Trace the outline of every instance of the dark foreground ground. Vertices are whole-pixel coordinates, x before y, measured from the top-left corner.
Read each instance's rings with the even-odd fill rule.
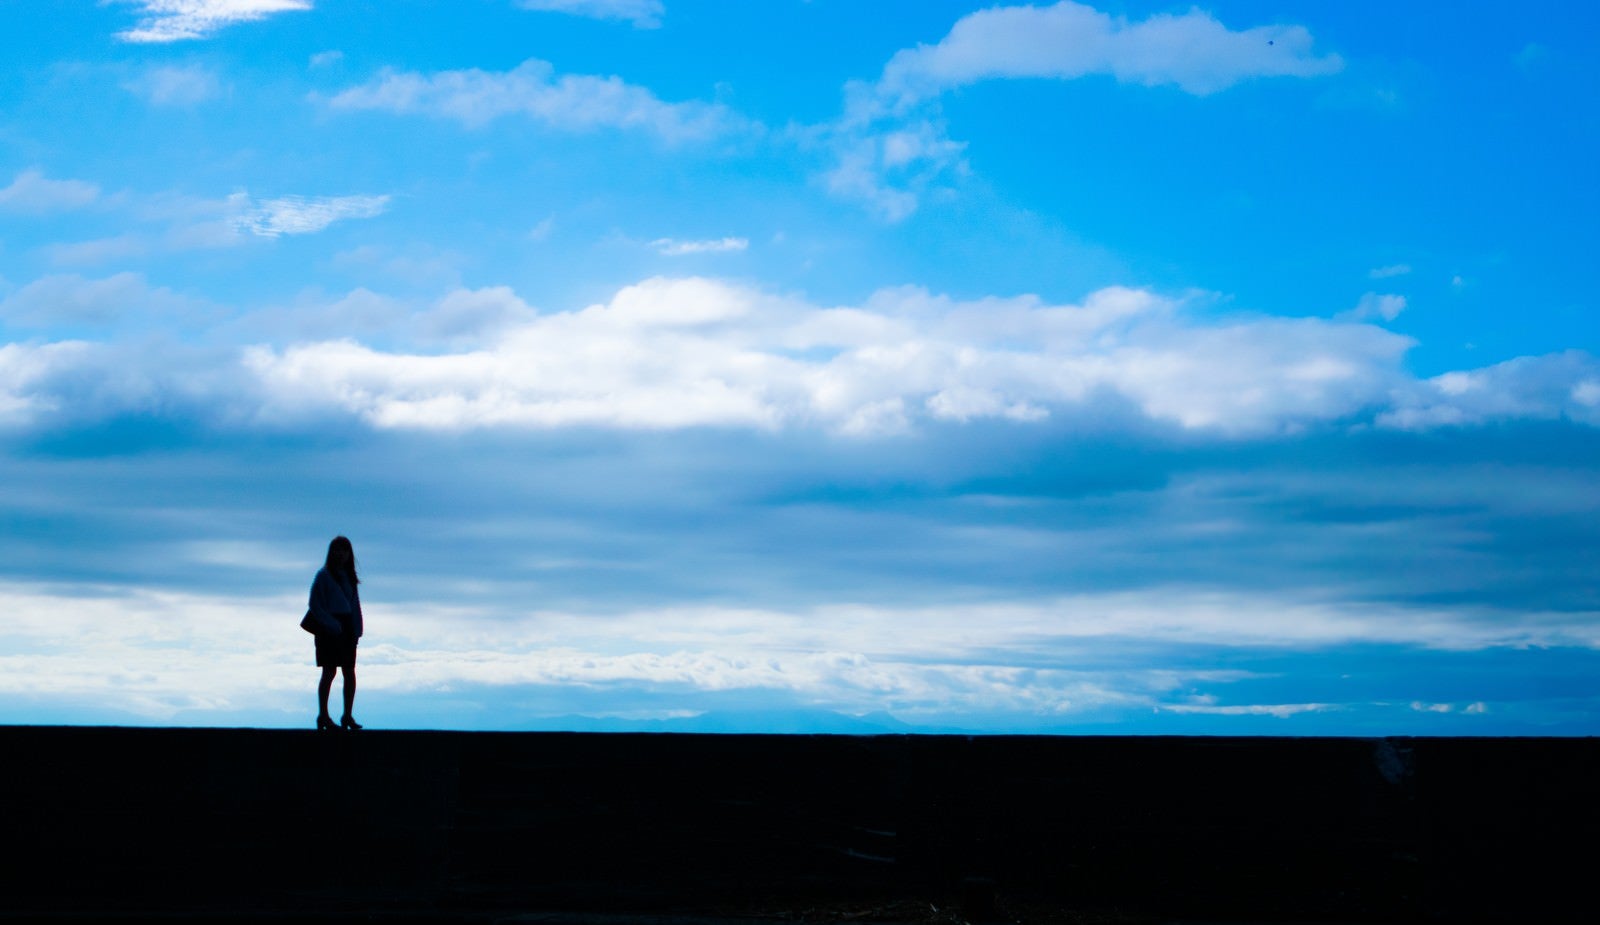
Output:
[[[0,727],[4,860],[0,865],[0,921],[131,919],[170,922],[222,916],[234,921],[485,921],[628,923],[727,920],[869,922],[1235,922],[1590,921],[1600,856],[1597,739],[1323,739],[746,736],[388,732],[345,734],[263,730]]]

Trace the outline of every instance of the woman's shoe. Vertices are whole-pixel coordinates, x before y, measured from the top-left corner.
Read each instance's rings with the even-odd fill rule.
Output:
[[[317,717],[317,731],[338,731],[341,727],[333,721],[330,716],[324,714]]]
[[[365,728],[351,717],[347,715],[341,719],[340,726],[343,730],[356,731]]]

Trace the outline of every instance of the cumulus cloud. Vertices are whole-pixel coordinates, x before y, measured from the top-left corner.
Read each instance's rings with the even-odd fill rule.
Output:
[[[659,28],[665,9],[662,0],[517,0],[517,6],[530,10],[564,13],[598,19],[630,21],[636,28]]]
[[[79,180],[54,180],[46,178],[41,170],[27,169],[17,175],[9,185],[0,189],[0,210],[36,214],[67,211],[89,205],[98,199],[101,190],[95,184]]]
[[[18,425],[32,422],[38,414],[52,410],[58,400],[51,393],[52,379],[61,367],[78,365],[93,349],[90,345],[79,342],[62,342],[44,345],[0,344],[0,425]]]
[[[118,33],[118,37],[124,41],[138,43],[160,43],[207,38],[222,29],[236,23],[260,20],[277,13],[312,9],[311,0],[120,0],[125,4],[137,5],[143,14],[134,28]]]
[[[1426,429],[1515,420],[1570,420],[1600,426],[1600,362],[1586,352],[1574,351],[1517,358],[1475,370],[1453,371],[1414,384],[1396,396],[1394,407],[1378,416],[1378,424],[1403,429]]]
[[[13,428],[62,430],[124,416],[159,414],[196,423],[213,424],[232,415],[252,413],[256,402],[249,393],[251,381],[229,362],[230,352],[152,339],[147,343],[136,345],[80,340],[6,344],[0,351],[0,409],[0,423]],[[183,302],[162,289],[148,292],[141,307],[183,306]]]
[[[861,202],[884,220],[900,221],[914,212],[927,191],[965,172],[964,143],[948,137],[943,125],[927,113],[945,91],[986,80],[1036,78],[1068,80],[1102,74],[1144,86],[1174,86],[1193,95],[1210,95],[1248,79],[1278,76],[1309,77],[1335,73],[1343,67],[1338,55],[1316,56],[1311,35],[1303,26],[1277,25],[1234,31],[1199,9],[1182,14],[1160,14],[1134,23],[1068,0],[1049,6],[1000,6],[962,16],[939,42],[901,50],[892,56],[876,81],[847,83],[845,110],[835,123],[819,131],[835,162],[821,174],[824,186],[837,197]]]
[[[416,318],[419,338],[425,341],[460,345],[485,343],[509,328],[531,323],[537,314],[535,310],[516,295],[509,287],[499,286],[475,290],[459,289],[447,295],[429,310],[421,313]]]
[[[650,246],[664,256],[679,256],[709,253],[741,252],[748,248],[748,239],[741,237],[726,237],[721,239],[687,240],[662,238],[652,241]]]
[[[981,80],[1001,78],[1076,78],[1100,73],[1143,86],[1171,85],[1191,94],[1208,95],[1252,78],[1276,76],[1309,77],[1336,73],[1343,65],[1338,55],[1318,56],[1312,52],[1313,37],[1304,27],[1288,25],[1262,26],[1235,32],[1198,8],[1182,14],[1158,14],[1137,23],[1067,0],[1047,7],[997,7],[973,12],[959,20],[942,41],[897,52],[886,66],[877,86],[879,95],[901,105]]]
[[[320,232],[337,221],[376,217],[384,212],[390,200],[389,195],[351,195],[353,196],[321,197],[291,196],[257,201],[245,208],[236,220],[240,228],[258,236],[275,237],[286,234],[293,235]]]
[[[743,122],[723,105],[694,101],[675,103],[662,101],[646,88],[626,83],[617,76],[556,75],[550,62],[530,58],[511,71],[493,72],[476,69],[422,73],[386,71],[367,83],[343,91],[328,100],[331,107],[344,110],[374,110],[452,118],[474,128],[508,115],[523,115],[562,130],[577,131],[616,128],[649,132],[669,142],[704,140],[741,128]]]
[[[123,84],[125,88],[156,106],[190,106],[215,98],[222,93],[222,83],[212,71],[200,65],[181,66],[155,66]]]
[[[1077,304],[1050,304],[1033,295],[961,301],[912,287],[882,290],[858,305],[825,307],[715,279],[657,277],[621,289],[610,301],[574,311],[537,312],[508,287],[458,290],[422,307],[359,289],[333,303],[261,312],[234,320],[233,329],[267,339],[235,356],[241,364],[198,370],[233,383],[231,403],[278,421],[350,414],[377,428],[407,430],[546,429],[578,426],[638,430],[717,428],[820,432],[868,437],[914,432],[942,422],[1093,420],[1241,438],[1367,423],[1412,430],[1518,420],[1565,420],[1600,426],[1600,364],[1582,351],[1523,358],[1419,381],[1402,368],[1411,339],[1353,318],[1207,317],[1190,300],[1117,286],[1094,292]],[[109,326],[133,310],[184,302],[129,273],[96,280],[69,274],[38,279],[0,301],[0,315],[13,327]],[[151,388],[172,385],[158,374]]]
[[[1157,422],[1227,433],[1272,432],[1356,415],[1379,403],[1404,380],[1397,363],[1411,341],[1372,326],[1307,319],[1256,319],[1210,324],[1186,316],[1183,303],[1138,290],[1112,288],[1095,293],[1078,305],[1049,305],[1032,296],[962,303],[915,288],[883,291],[860,307],[821,308],[714,280],[656,278],[621,290],[608,304],[546,315],[506,328],[493,343],[460,355],[385,353],[349,340],[250,350],[246,363],[284,408],[330,401],[378,426],[411,428],[544,427],[584,424],[634,428],[818,426],[852,434],[908,430],[919,420],[1045,419],[1056,409],[1123,401]]]
[[[1354,308],[1339,315],[1342,319],[1359,321],[1363,320],[1380,319],[1384,321],[1394,321],[1407,306],[1407,300],[1403,295],[1368,292],[1363,295]]]

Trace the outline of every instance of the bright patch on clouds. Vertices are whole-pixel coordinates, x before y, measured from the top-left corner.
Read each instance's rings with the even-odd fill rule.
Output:
[[[95,202],[101,192],[97,185],[79,180],[49,180],[39,169],[29,169],[18,174],[8,186],[0,189],[0,211],[6,211],[37,214],[66,211],[83,207]]]
[[[918,609],[829,606],[789,611],[684,606],[606,614],[556,612],[482,613],[417,601],[367,604],[369,633],[362,646],[362,686],[367,692],[445,691],[471,686],[526,689],[520,702],[537,704],[540,690],[587,690],[603,701],[623,691],[653,709],[677,709],[716,694],[772,693],[801,706],[857,713],[886,709],[903,716],[996,712],[1061,717],[1109,705],[1189,713],[1285,716],[1334,707],[1326,704],[1216,705],[1214,695],[1180,697],[1180,690],[1249,680],[1248,673],[1212,669],[1092,668],[1096,647],[1117,643],[1204,643],[1297,648],[1351,641],[1408,643],[1461,650],[1510,645],[1596,645],[1600,640],[1581,614],[1531,624],[1372,605],[1329,604],[1252,595],[1156,591]],[[7,614],[0,638],[0,694],[93,700],[103,709],[157,719],[249,709],[280,709],[300,722],[314,677],[310,640],[296,625],[303,592],[258,599],[105,587],[71,589],[0,582],[0,604]]]
[[[345,90],[328,101],[332,108],[346,110],[374,110],[452,118],[474,128],[508,115],[524,115],[559,129],[582,132],[611,127],[649,132],[669,142],[700,140],[720,136],[744,125],[726,106],[695,101],[672,103],[661,101],[648,89],[627,83],[617,76],[556,75],[550,62],[530,58],[511,71],[496,72],[473,69],[437,72],[432,74],[387,71],[365,84]]]
[[[650,246],[664,256],[678,256],[709,253],[741,252],[748,248],[748,239],[740,237],[727,237],[719,239],[697,240],[683,240],[663,238],[652,241]]]
[[[388,195],[356,195],[337,197],[312,197],[294,196],[258,201],[238,219],[239,228],[259,236],[274,237],[284,234],[305,234],[319,232],[337,221],[375,217],[383,213],[390,199]]]
[[[118,33],[118,37],[124,41],[138,43],[161,43],[206,38],[225,27],[240,22],[256,21],[279,12],[308,10],[312,8],[311,0],[119,0],[123,3],[139,6],[144,15],[133,29]]]
[[[881,291],[860,307],[821,308],[714,280],[657,278],[623,289],[609,304],[542,316],[505,329],[487,347],[454,355],[386,353],[349,340],[250,350],[245,360],[281,414],[333,404],[380,427],[427,428],[602,426],[633,428],[816,426],[855,435],[904,431],[920,420],[1043,419],[1055,409],[1121,405],[1179,427],[1241,434],[1277,431],[1351,416],[1381,403],[1407,380],[1397,364],[1411,341],[1372,326],[1308,319],[1261,319],[1209,324],[1187,317],[1182,303],[1130,288],[1101,289],[1078,305],[1049,305],[1032,296],[960,302],[912,288]]]
[[[522,9],[564,13],[598,19],[630,21],[636,28],[659,28],[665,5],[659,0],[516,0],[516,5]]]
[[[1339,709],[1341,705],[1325,703],[1296,703],[1287,704],[1212,705],[1208,704],[1163,704],[1158,708],[1170,713],[1224,716],[1269,716],[1281,719],[1285,719],[1304,713],[1325,712]]]
[[[1434,703],[1419,701],[1412,701],[1410,707],[1413,711],[1445,714],[1457,712],[1468,714],[1482,714],[1488,712],[1487,704],[1480,701],[1467,704],[1445,703]]]

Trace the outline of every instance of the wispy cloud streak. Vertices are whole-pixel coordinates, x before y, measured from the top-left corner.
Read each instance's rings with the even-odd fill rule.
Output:
[[[674,103],[662,101],[646,88],[630,84],[615,76],[557,75],[549,62],[531,58],[510,71],[498,72],[470,69],[424,73],[388,71],[360,86],[348,88],[327,101],[336,110],[373,110],[451,118],[474,128],[505,116],[522,115],[564,131],[584,131],[611,128],[645,131],[672,143],[710,139],[747,128],[745,121],[721,104],[693,101]]]
[[[121,40],[134,43],[166,43],[207,38],[224,28],[242,22],[256,21],[281,12],[308,10],[312,8],[311,0],[121,0],[121,2],[139,6],[143,15],[135,27],[117,34]]]

